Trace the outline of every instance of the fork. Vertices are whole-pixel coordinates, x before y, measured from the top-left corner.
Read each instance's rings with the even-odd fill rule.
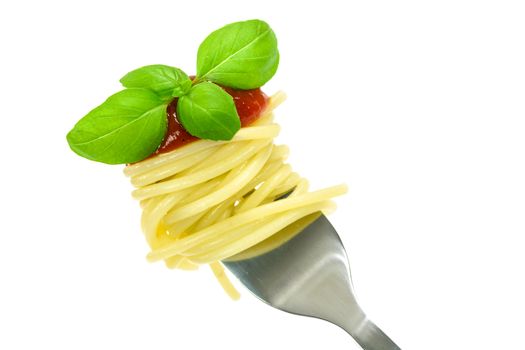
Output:
[[[257,297],[271,306],[290,313],[322,319],[339,326],[349,333],[364,350],[401,350],[390,338],[367,317],[357,302],[352,284],[348,259],[343,245],[336,231],[326,217],[320,213],[315,213],[290,225],[274,236],[239,254],[223,261],[226,268],[230,271]]]

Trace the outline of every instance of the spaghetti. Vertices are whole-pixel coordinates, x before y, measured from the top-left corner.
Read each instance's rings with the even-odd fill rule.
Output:
[[[209,264],[224,289],[235,300],[239,295],[226,276],[220,261],[237,254],[265,240],[297,220],[318,211],[331,212],[336,208],[330,198],[346,193],[346,186],[340,185],[308,193],[308,182],[293,171],[285,161],[288,154],[288,147],[273,145],[273,139],[279,134],[279,126],[273,122],[273,110],[286,99],[284,93],[280,92],[270,98],[268,105],[259,119],[248,127],[244,127],[229,141],[199,140],[172,151],[127,166],[124,171],[136,188],[133,192],[133,197],[139,200],[142,208],[142,228],[151,250],[147,257],[151,261],[164,260],[168,267],[189,270],[195,269],[202,264]],[[278,201],[274,200],[285,193],[290,193],[287,198]]]

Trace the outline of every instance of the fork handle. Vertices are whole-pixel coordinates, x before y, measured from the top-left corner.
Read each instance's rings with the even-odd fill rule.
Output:
[[[356,341],[364,350],[401,350],[401,348],[394,343],[384,332],[371,321],[365,318],[359,325],[358,327],[352,327],[349,329],[345,329]]]

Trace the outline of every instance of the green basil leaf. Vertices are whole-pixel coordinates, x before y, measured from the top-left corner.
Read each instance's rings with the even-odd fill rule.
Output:
[[[67,135],[67,140],[72,150],[81,156],[96,161],[111,164],[120,164],[137,162],[145,158],[154,152],[163,140],[167,128],[166,105],[159,96],[152,91],[144,89],[126,89],[111,96],[102,104],[94,109],[81,119]]]
[[[221,88],[213,83],[208,82],[204,82],[193,86],[187,94],[183,96],[178,100],[177,111],[177,117],[185,129],[194,136],[205,139],[218,140],[230,140],[241,127],[240,120],[232,97]]]
[[[130,72],[120,79],[120,81],[125,88],[142,88],[149,89],[164,97],[179,97],[186,93],[191,87],[192,83],[188,76],[181,70],[177,68],[164,65],[155,65],[150,65],[139,68]]]
[[[197,80],[208,80],[222,85],[240,89],[251,89],[261,87],[275,74],[279,61],[279,55],[276,36],[268,24],[260,20],[250,20],[230,24],[213,32],[203,41],[198,50],[197,65]]]

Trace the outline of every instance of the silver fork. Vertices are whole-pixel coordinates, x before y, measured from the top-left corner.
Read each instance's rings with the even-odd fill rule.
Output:
[[[323,319],[341,327],[352,336],[364,350],[395,350],[400,348],[365,315],[355,298],[346,251],[336,231],[323,214],[317,212],[289,226],[276,235],[254,247],[222,262],[252,293],[271,306],[290,313]]]

